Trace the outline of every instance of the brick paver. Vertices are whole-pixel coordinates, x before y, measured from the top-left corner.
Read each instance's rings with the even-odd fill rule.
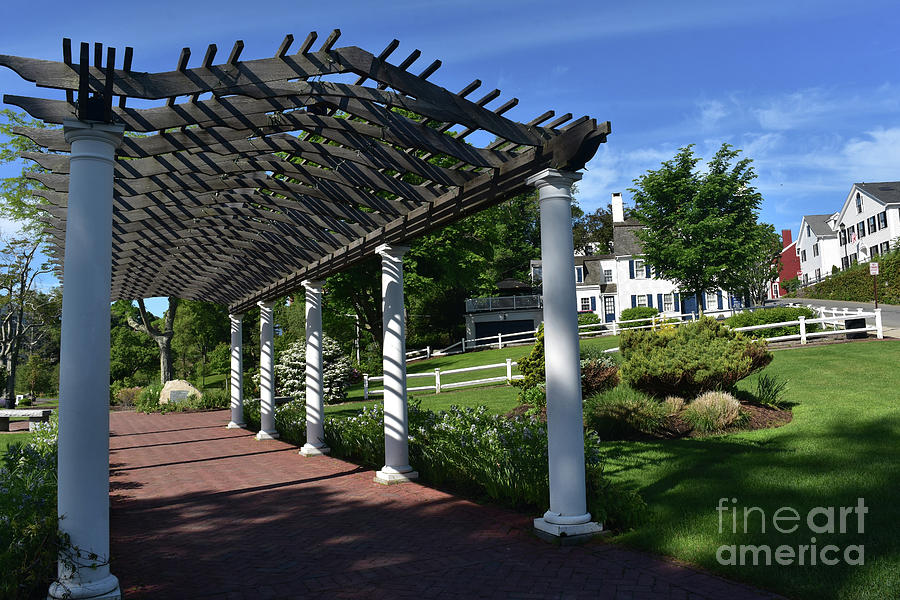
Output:
[[[582,598],[713,599],[774,598],[769,594],[663,559],[598,541],[577,547],[559,547],[537,540],[531,533],[531,515],[481,505],[417,484],[384,486],[373,483],[373,472],[330,457],[302,458],[295,447],[279,441],[257,442],[249,431],[224,429],[230,415],[225,412],[157,415],[111,413],[111,538],[112,572],[119,577],[126,598],[212,598],[225,600],[298,598],[373,599],[439,598],[571,599]]]

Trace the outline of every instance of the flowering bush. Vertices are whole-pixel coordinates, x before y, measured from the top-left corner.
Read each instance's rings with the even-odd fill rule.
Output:
[[[31,443],[11,445],[4,456],[0,470],[0,578],[0,598],[33,598],[44,597],[49,585],[55,577],[60,538],[58,533],[56,496],[57,442],[58,423],[55,414],[49,423],[36,425]]]
[[[343,353],[338,343],[329,337],[323,336],[323,395],[325,403],[337,403],[345,401],[352,370],[350,361]],[[278,358],[275,368],[278,391],[280,395],[289,396],[294,400],[305,401],[306,377],[305,341],[298,341],[291,344]]]

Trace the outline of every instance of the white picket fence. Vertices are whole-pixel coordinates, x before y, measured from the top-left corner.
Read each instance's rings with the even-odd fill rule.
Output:
[[[432,372],[416,373],[407,373],[407,379],[418,378],[433,378],[433,385],[408,387],[406,391],[433,391],[440,394],[444,390],[494,383],[506,382],[508,384],[515,380],[522,379],[523,375],[513,375],[512,368],[518,363],[507,358],[505,363],[501,363],[456,369],[444,370],[437,368]],[[492,377],[448,383],[442,383],[442,376],[460,373],[502,368],[506,366],[506,376]],[[372,377],[364,373],[363,383],[364,400],[368,400],[370,395],[384,395],[384,389],[371,389],[371,382],[383,382],[385,376],[378,376]]]

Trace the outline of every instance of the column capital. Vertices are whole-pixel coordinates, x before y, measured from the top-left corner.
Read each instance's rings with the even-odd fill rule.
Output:
[[[83,139],[92,139],[106,142],[112,144],[117,147],[121,144],[124,132],[124,125],[80,121],[73,119],[67,119],[63,121],[65,140],[70,143]]]
[[[315,291],[321,292],[325,281],[319,280],[304,280],[300,283],[306,290]]]
[[[554,169],[546,169],[531,176],[526,179],[526,184],[539,188],[548,185],[561,185],[570,186],[582,178],[582,174],[574,171],[561,171]]]
[[[238,322],[242,321],[243,317],[244,317],[244,313],[231,313],[230,312],[229,317],[232,321],[236,321]]]
[[[261,301],[257,302],[257,305],[262,309],[271,309],[275,306],[275,301],[273,300],[271,301]]]
[[[388,244],[382,244],[376,248],[375,252],[383,257],[389,257],[399,259],[401,259],[410,248],[407,246]]]

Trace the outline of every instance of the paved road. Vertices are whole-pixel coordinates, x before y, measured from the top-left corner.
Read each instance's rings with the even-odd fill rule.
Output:
[[[874,303],[855,302],[845,301],[796,298],[783,298],[774,302],[783,305],[793,302],[798,302],[802,304],[810,304],[814,306],[823,306],[829,308],[842,308],[846,307],[856,311],[859,307],[866,311],[872,311],[874,308]],[[900,330],[900,305],[891,305],[879,303],[879,307],[882,311],[882,315],[883,327],[893,329]]]

